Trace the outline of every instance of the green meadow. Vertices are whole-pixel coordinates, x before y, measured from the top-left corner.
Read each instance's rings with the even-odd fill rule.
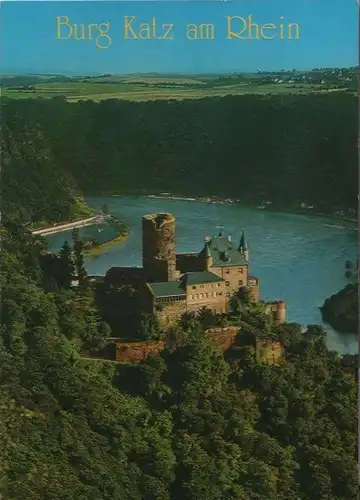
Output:
[[[19,99],[64,97],[70,102],[85,100],[100,101],[106,99],[120,99],[134,101],[198,99],[208,97],[221,97],[229,95],[258,94],[297,94],[339,91],[347,91],[343,88],[332,88],[328,85],[283,82],[285,83],[264,82],[255,78],[250,79],[225,76],[208,75],[199,77],[195,76],[162,76],[131,76],[127,77],[107,76],[59,81],[55,78],[41,81],[40,77],[35,84],[13,87],[3,85],[2,93],[4,97]]]

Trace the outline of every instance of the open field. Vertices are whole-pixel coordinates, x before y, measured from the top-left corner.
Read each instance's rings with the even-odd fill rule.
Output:
[[[253,81],[249,82],[235,79],[221,80],[209,77],[186,77],[178,78],[162,76],[144,78],[135,75],[127,78],[114,77],[110,79],[105,77],[75,81],[38,83],[24,87],[4,87],[1,94],[5,97],[19,99],[64,97],[70,102],[85,100],[101,101],[107,99],[120,99],[134,101],[165,100],[172,99],[180,100],[187,99],[196,99],[208,97],[220,97],[228,95],[259,94],[301,94],[319,92],[324,93],[336,91],[346,91],[348,89],[303,83],[257,83]]]

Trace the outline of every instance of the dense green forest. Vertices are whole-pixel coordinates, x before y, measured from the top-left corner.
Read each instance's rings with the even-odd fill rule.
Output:
[[[141,365],[119,365],[113,362],[82,358],[83,348],[102,346],[109,331],[95,306],[93,290],[84,284],[72,290],[66,277],[69,271],[69,247],[63,249],[58,261],[62,273],[56,275],[49,263],[43,242],[16,225],[8,223],[2,230],[2,319],[0,349],[0,432],[1,436],[0,459],[1,468],[0,491],[6,500],[72,500],[76,498],[87,500],[219,500],[223,499],[256,500],[350,500],[355,498],[357,487],[356,452],[356,383],[354,370],[345,368],[339,355],[327,350],[323,328],[311,325],[303,335],[299,325],[290,324],[274,327],[270,333],[286,347],[286,358],[280,366],[263,364],[257,361],[252,347],[242,344],[240,335],[238,345],[223,355],[208,343],[198,322],[192,323],[186,331],[179,329],[173,334],[178,340],[178,348],[175,352],[164,351],[160,358],[150,358]],[[82,268],[81,251],[76,251],[75,263]]]
[[[80,192],[169,188],[187,192],[198,191],[230,195],[256,196],[262,191],[283,203],[296,197],[353,207],[356,198],[355,101],[349,97],[301,97],[301,103],[290,97],[277,100],[248,97],[180,103],[130,103],[116,102],[67,104],[61,100],[14,102],[3,101],[2,147],[3,153],[1,250],[0,423],[0,493],[4,500],[225,500],[354,500],[357,492],[356,448],[357,444],[356,373],[335,353],[327,350],[323,328],[310,325],[303,334],[297,324],[271,325],[254,310],[246,310],[246,321],[255,333],[283,343],[286,357],[280,365],[262,364],[240,333],[237,344],[224,354],[211,345],[203,334],[203,322],[193,318],[172,332],[178,348],[134,366],[83,357],[85,351],[102,348],[111,332],[98,305],[96,292],[86,279],[82,242],[64,246],[58,257],[48,254],[44,240],[32,236],[23,224],[70,219],[82,211]],[[239,298],[235,308],[243,318],[245,305]],[[79,287],[71,287],[73,275],[79,276]]]
[[[34,175],[41,176],[43,200],[54,198],[54,189],[63,201],[51,218],[69,215],[68,200],[70,186],[87,194],[169,191],[189,195],[217,195],[258,203],[265,198],[279,207],[289,207],[303,202],[315,205],[318,210],[332,211],[338,208],[357,208],[357,101],[354,96],[335,92],[327,95],[288,95],[264,96],[248,95],[206,99],[175,101],[129,102],[114,99],[96,103],[89,101],[69,104],[63,98],[24,100],[3,100],[2,109],[5,148],[5,154],[12,149],[16,153],[4,164],[5,202],[15,193],[24,200],[23,206],[31,207],[30,195],[33,191]],[[29,168],[36,154],[38,168]]]
[[[2,215],[5,220],[20,221],[25,224],[51,221],[56,222],[68,221],[79,215],[87,215],[89,211],[80,200],[80,193],[73,178],[63,167],[54,155],[45,130],[37,123],[36,119],[29,121],[19,113],[15,113],[2,122],[1,146],[2,156],[2,174],[1,191]]]

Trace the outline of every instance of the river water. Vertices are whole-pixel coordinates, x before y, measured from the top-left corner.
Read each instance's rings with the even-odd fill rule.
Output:
[[[111,213],[125,221],[130,229],[129,238],[123,243],[107,250],[100,256],[86,259],[86,267],[89,274],[102,275],[112,266],[141,266],[141,254],[142,246],[141,233],[142,215],[153,212],[170,212],[176,216],[176,239],[178,252],[198,251],[203,247],[205,234],[216,235],[219,230],[216,226],[224,226],[224,234],[230,234],[234,242],[238,242],[244,229],[249,249],[250,272],[260,278],[260,288],[261,298],[265,300],[285,300],[287,304],[287,321],[303,324],[322,324],[327,330],[327,346],[341,353],[355,353],[357,349],[357,335],[338,333],[326,325],[323,325],[319,308],[327,297],[336,292],[346,284],[344,264],[346,260],[357,260],[357,232],[352,225],[324,218],[271,212],[237,205],[210,204],[193,201],[154,199],[143,197],[92,197],[85,200],[92,208],[101,208],[106,202]],[[49,248],[57,251],[66,239],[71,241],[71,231],[48,236]]]

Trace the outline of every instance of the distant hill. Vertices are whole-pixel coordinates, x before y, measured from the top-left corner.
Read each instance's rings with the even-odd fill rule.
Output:
[[[47,76],[27,75],[22,76],[0,76],[0,82],[2,87],[5,88],[22,87],[32,85],[56,82],[62,83],[72,81],[72,78],[64,76]]]
[[[3,100],[3,125],[8,127],[9,139],[20,145],[29,123],[36,123],[40,134],[33,133],[32,146],[36,152],[41,146],[41,141],[45,141],[58,168],[67,173],[82,192],[110,194],[143,190],[150,193],[171,192],[195,196],[217,196],[234,198],[258,204],[262,200],[271,200],[275,207],[286,208],[308,204],[323,212],[346,208],[357,209],[357,97],[340,93],[333,93],[328,95],[250,95],[219,97],[180,101],[164,100],[145,102],[133,102],[111,99],[97,103],[88,100],[70,105],[60,97],[55,99]],[[24,178],[28,176],[26,162],[23,162]]]

